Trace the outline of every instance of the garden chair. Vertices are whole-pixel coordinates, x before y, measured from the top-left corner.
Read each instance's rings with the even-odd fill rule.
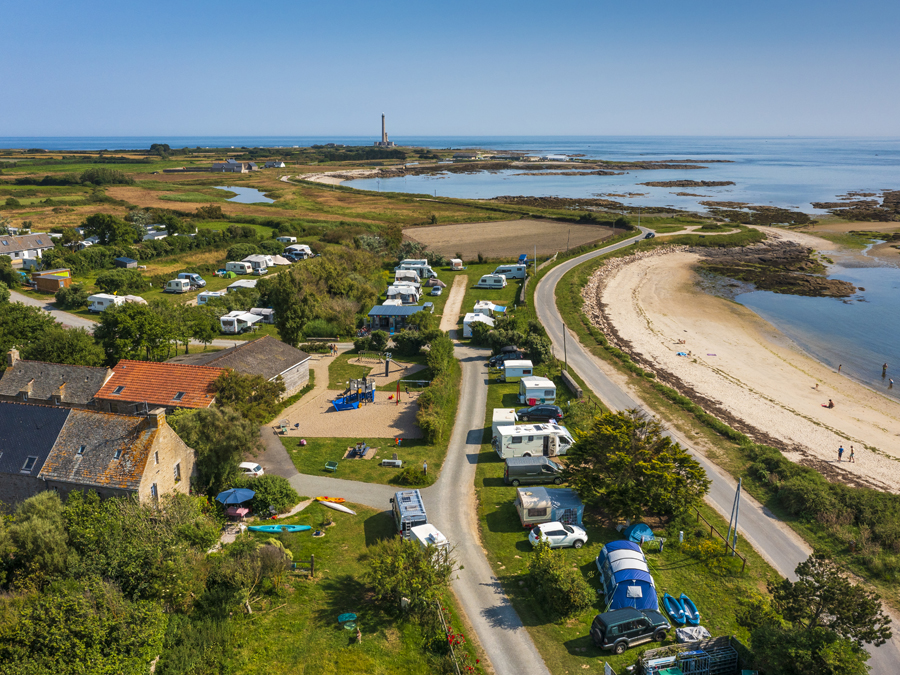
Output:
[[[338,467],[338,462],[336,461],[327,461],[325,464],[325,470],[328,471],[332,472],[336,472],[336,471]]]

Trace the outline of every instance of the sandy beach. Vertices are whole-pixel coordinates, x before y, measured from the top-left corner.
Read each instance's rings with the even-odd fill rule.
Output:
[[[596,297],[602,304],[602,313],[627,350],[666,380],[678,381],[712,403],[734,425],[758,441],[778,445],[790,459],[815,467],[832,478],[893,491],[900,491],[900,405],[812,359],[766,321],[739,304],[701,292],[696,285],[698,277],[693,268],[700,256],[686,252],[675,252],[612,263],[601,268],[585,289],[586,311],[597,313]],[[830,242],[807,235],[761,227],[775,237],[788,238],[823,250],[835,248]],[[855,463],[848,462],[851,444],[855,449]],[[842,444],[845,450],[842,462],[838,462],[838,449]],[[832,410],[822,406],[831,398],[836,405]],[[690,356],[678,356],[678,352],[690,352]]]

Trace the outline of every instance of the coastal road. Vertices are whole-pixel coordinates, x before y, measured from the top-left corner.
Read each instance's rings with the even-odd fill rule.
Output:
[[[566,331],[565,350],[569,368],[579,375],[593,392],[611,409],[616,411],[636,408],[652,416],[651,411],[640,401],[631,396],[607,376],[604,369],[609,367],[583,347],[576,336],[566,328],[556,306],[555,295],[556,286],[564,274],[585,261],[632,244],[644,235],[640,235],[610,247],[591,252],[560,264],[547,273],[535,289],[535,305],[538,317],[553,342],[555,356],[563,359],[564,331]],[[781,574],[791,580],[797,579],[794,571],[797,565],[809,556],[811,549],[802,538],[781,522],[771,512],[744,492],[742,496],[739,534],[750,544]],[[675,430],[668,430],[667,434],[689,450],[706,471],[713,484],[705,500],[725,518],[730,516],[736,485],[732,477],[693,448],[690,441]],[[877,675],[895,675],[900,669],[900,646],[897,637],[879,648],[869,647],[871,672]]]

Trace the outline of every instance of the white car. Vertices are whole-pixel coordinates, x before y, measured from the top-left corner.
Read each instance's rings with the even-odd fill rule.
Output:
[[[264,474],[264,470],[259,464],[251,462],[243,462],[239,464],[239,469],[244,476],[251,477],[257,477]]]
[[[579,526],[566,524],[559,522],[549,522],[536,525],[529,534],[529,541],[533,546],[537,544],[539,538],[548,542],[551,548],[568,547],[570,546],[579,549],[586,543],[588,536],[585,530]]]

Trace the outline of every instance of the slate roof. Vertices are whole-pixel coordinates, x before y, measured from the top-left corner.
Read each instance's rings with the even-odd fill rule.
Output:
[[[408,317],[424,309],[424,306],[406,305],[401,306],[387,305],[375,305],[368,314],[368,316],[401,316]]]
[[[145,402],[154,406],[196,408],[207,408],[214,402],[215,394],[212,383],[224,370],[220,368],[192,365],[122,360],[114,367],[112,376],[97,394],[95,398],[113,401],[122,400],[136,402]],[[119,387],[123,387],[118,394],[114,393]],[[184,394],[177,398],[178,394]]]
[[[37,476],[67,419],[73,411],[69,409],[9,402],[0,402],[0,473],[19,474],[28,456],[34,456],[38,458],[30,475]]]
[[[54,243],[48,234],[43,233],[41,234],[31,234],[18,236],[8,235],[0,235],[0,255],[8,255],[27,250],[54,248]]]
[[[12,367],[7,368],[0,380],[0,396],[17,396],[21,390],[25,388],[29,381],[34,380],[29,398],[48,400],[57,392],[60,385],[65,384],[62,396],[62,402],[74,405],[88,405],[102,386],[109,373],[106,367],[91,367],[23,360],[17,360]]]
[[[221,368],[230,368],[241,374],[250,375],[260,375],[269,380],[300,363],[310,359],[310,355],[270,336],[264,336],[235,347],[216,352],[201,353],[177,358],[177,362],[213,366]]]
[[[165,428],[151,428],[147,418],[81,410],[72,410],[40,472],[42,478],[86,485],[132,490],[138,489],[156,438]],[[120,457],[116,460],[115,453],[121,451]]]

